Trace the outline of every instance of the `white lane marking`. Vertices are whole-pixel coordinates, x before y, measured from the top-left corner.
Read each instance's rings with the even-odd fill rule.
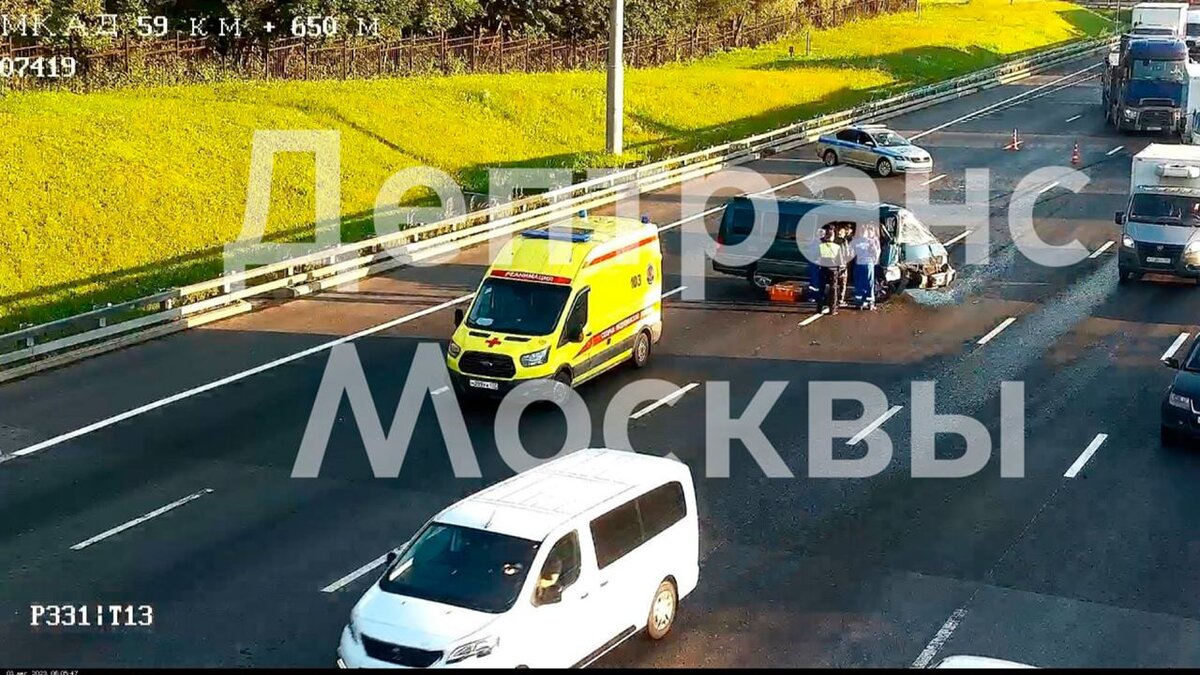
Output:
[[[664,405],[671,404],[692,389],[700,385],[699,383],[693,382],[681,388],[667,396],[630,415],[630,419],[639,419],[643,416]]]
[[[946,178],[947,174],[941,174],[934,177],[920,184],[923,186],[927,186],[931,184]]]
[[[1099,67],[1103,64],[1096,64],[1065,75],[1057,79],[1030,90],[1016,94],[1009,98],[979,109],[915,135],[909,137],[909,140],[915,140],[945,128],[980,116],[1005,104],[1025,98],[1066,80]]]
[[[450,390],[450,387],[444,386],[432,391],[431,395],[437,396]]]
[[[1054,181],[1044,186],[1038,190],[1037,194],[1042,194],[1060,185],[1059,181]]]
[[[697,219],[702,218],[722,210],[726,207],[723,205],[717,207],[711,208],[704,211],[659,227],[658,232],[663,232],[683,224]]]
[[[1107,438],[1107,434],[1099,433],[1095,437],[1083,452],[1070,467],[1064,475],[1064,478],[1075,478],[1090,459]]]
[[[1124,149],[1124,146],[1118,146],[1106,153],[1106,156],[1111,156]]]
[[[804,327],[810,325],[821,318],[824,315],[820,313],[816,313],[802,321],[797,325]]]
[[[810,173],[800,178],[798,182],[808,180],[824,174],[834,170],[837,166],[829,166]]]
[[[964,617],[967,611],[964,607],[955,610],[931,640],[913,663],[911,668],[926,668],[937,654],[950,638]]]
[[[13,458],[26,456],[171,404],[242,380],[257,374],[288,364],[348,342],[392,328],[467,301],[474,297],[472,293],[378,325],[322,344],[189,390],[159,400],[105,419],[14,452],[6,456],[0,456],[0,464]]]
[[[132,528],[165,513],[213,492],[213,489],[207,488],[155,510],[117,527],[111,529],[84,541],[71,546],[71,550],[79,551],[103,540]]]
[[[948,247],[967,237],[967,236],[973,232],[973,230],[967,230],[945,242],[943,242],[943,247]]]
[[[1080,114],[1067,119],[1065,122],[1068,123],[1072,122],[1081,118],[1083,114]]]
[[[348,585],[373,570],[385,564],[387,559],[387,554],[384,555],[366,564],[320,590],[325,593],[333,593]]]
[[[1160,361],[1164,361],[1175,354],[1175,353],[1190,336],[1190,333],[1182,332],[1175,340],[1172,344],[1163,354],[1160,358]]]
[[[1110,240],[1104,244],[1099,248],[1091,254],[1089,256],[1090,259],[1094,259],[1098,257],[1102,254],[1108,249],[1114,245],[1114,241]]]
[[[1016,321],[1015,317],[1008,318],[982,338],[976,344],[981,345],[987,344],[990,341],[997,335],[1010,325]]]
[[[671,296],[681,292],[687,288],[686,286],[681,286],[677,288],[662,294],[661,298],[664,299]]]
[[[904,406],[896,405],[891,408],[878,418],[847,441],[846,445],[851,446],[855,445],[861,441],[880,427],[889,419],[901,410]]]

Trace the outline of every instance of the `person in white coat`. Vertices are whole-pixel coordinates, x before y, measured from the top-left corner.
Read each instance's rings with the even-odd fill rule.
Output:
[[[867,223],[859,226],[852,244],[854,259],[854,293],[855,301],[861,309],[875,310],[875,271],[880,259],[881,249],[877,225],[871,223]]]

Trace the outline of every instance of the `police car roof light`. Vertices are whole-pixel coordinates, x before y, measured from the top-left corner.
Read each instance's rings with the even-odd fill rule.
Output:
[[[568,229],[564,228],[554,228],[552,229],[542,229],[528,230],[521,233],[523,237],[531,239],[557,240],[562,241],[570,241],[576,243],[581,243],[590,241],[593,231],[589,229],[572,228]]]

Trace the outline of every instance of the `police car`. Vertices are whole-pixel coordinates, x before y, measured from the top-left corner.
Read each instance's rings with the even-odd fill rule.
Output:
[[[916,173],[931,172],[933,164],[929,153],[885,126],[861,124],[848,127],[833,134],[819,136],[816,151],[827,167],[842,163],[875,170],[880,176],[886,177],[898,172]]]

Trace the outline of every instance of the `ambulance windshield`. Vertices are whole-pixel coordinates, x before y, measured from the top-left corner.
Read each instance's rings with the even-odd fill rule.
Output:
[[[466,322],[469,328],[519,335],[534,336],[548,335],[554,331],[571,290],[569,286],[506,279],[493,277],[486,280],[481,287]]]

